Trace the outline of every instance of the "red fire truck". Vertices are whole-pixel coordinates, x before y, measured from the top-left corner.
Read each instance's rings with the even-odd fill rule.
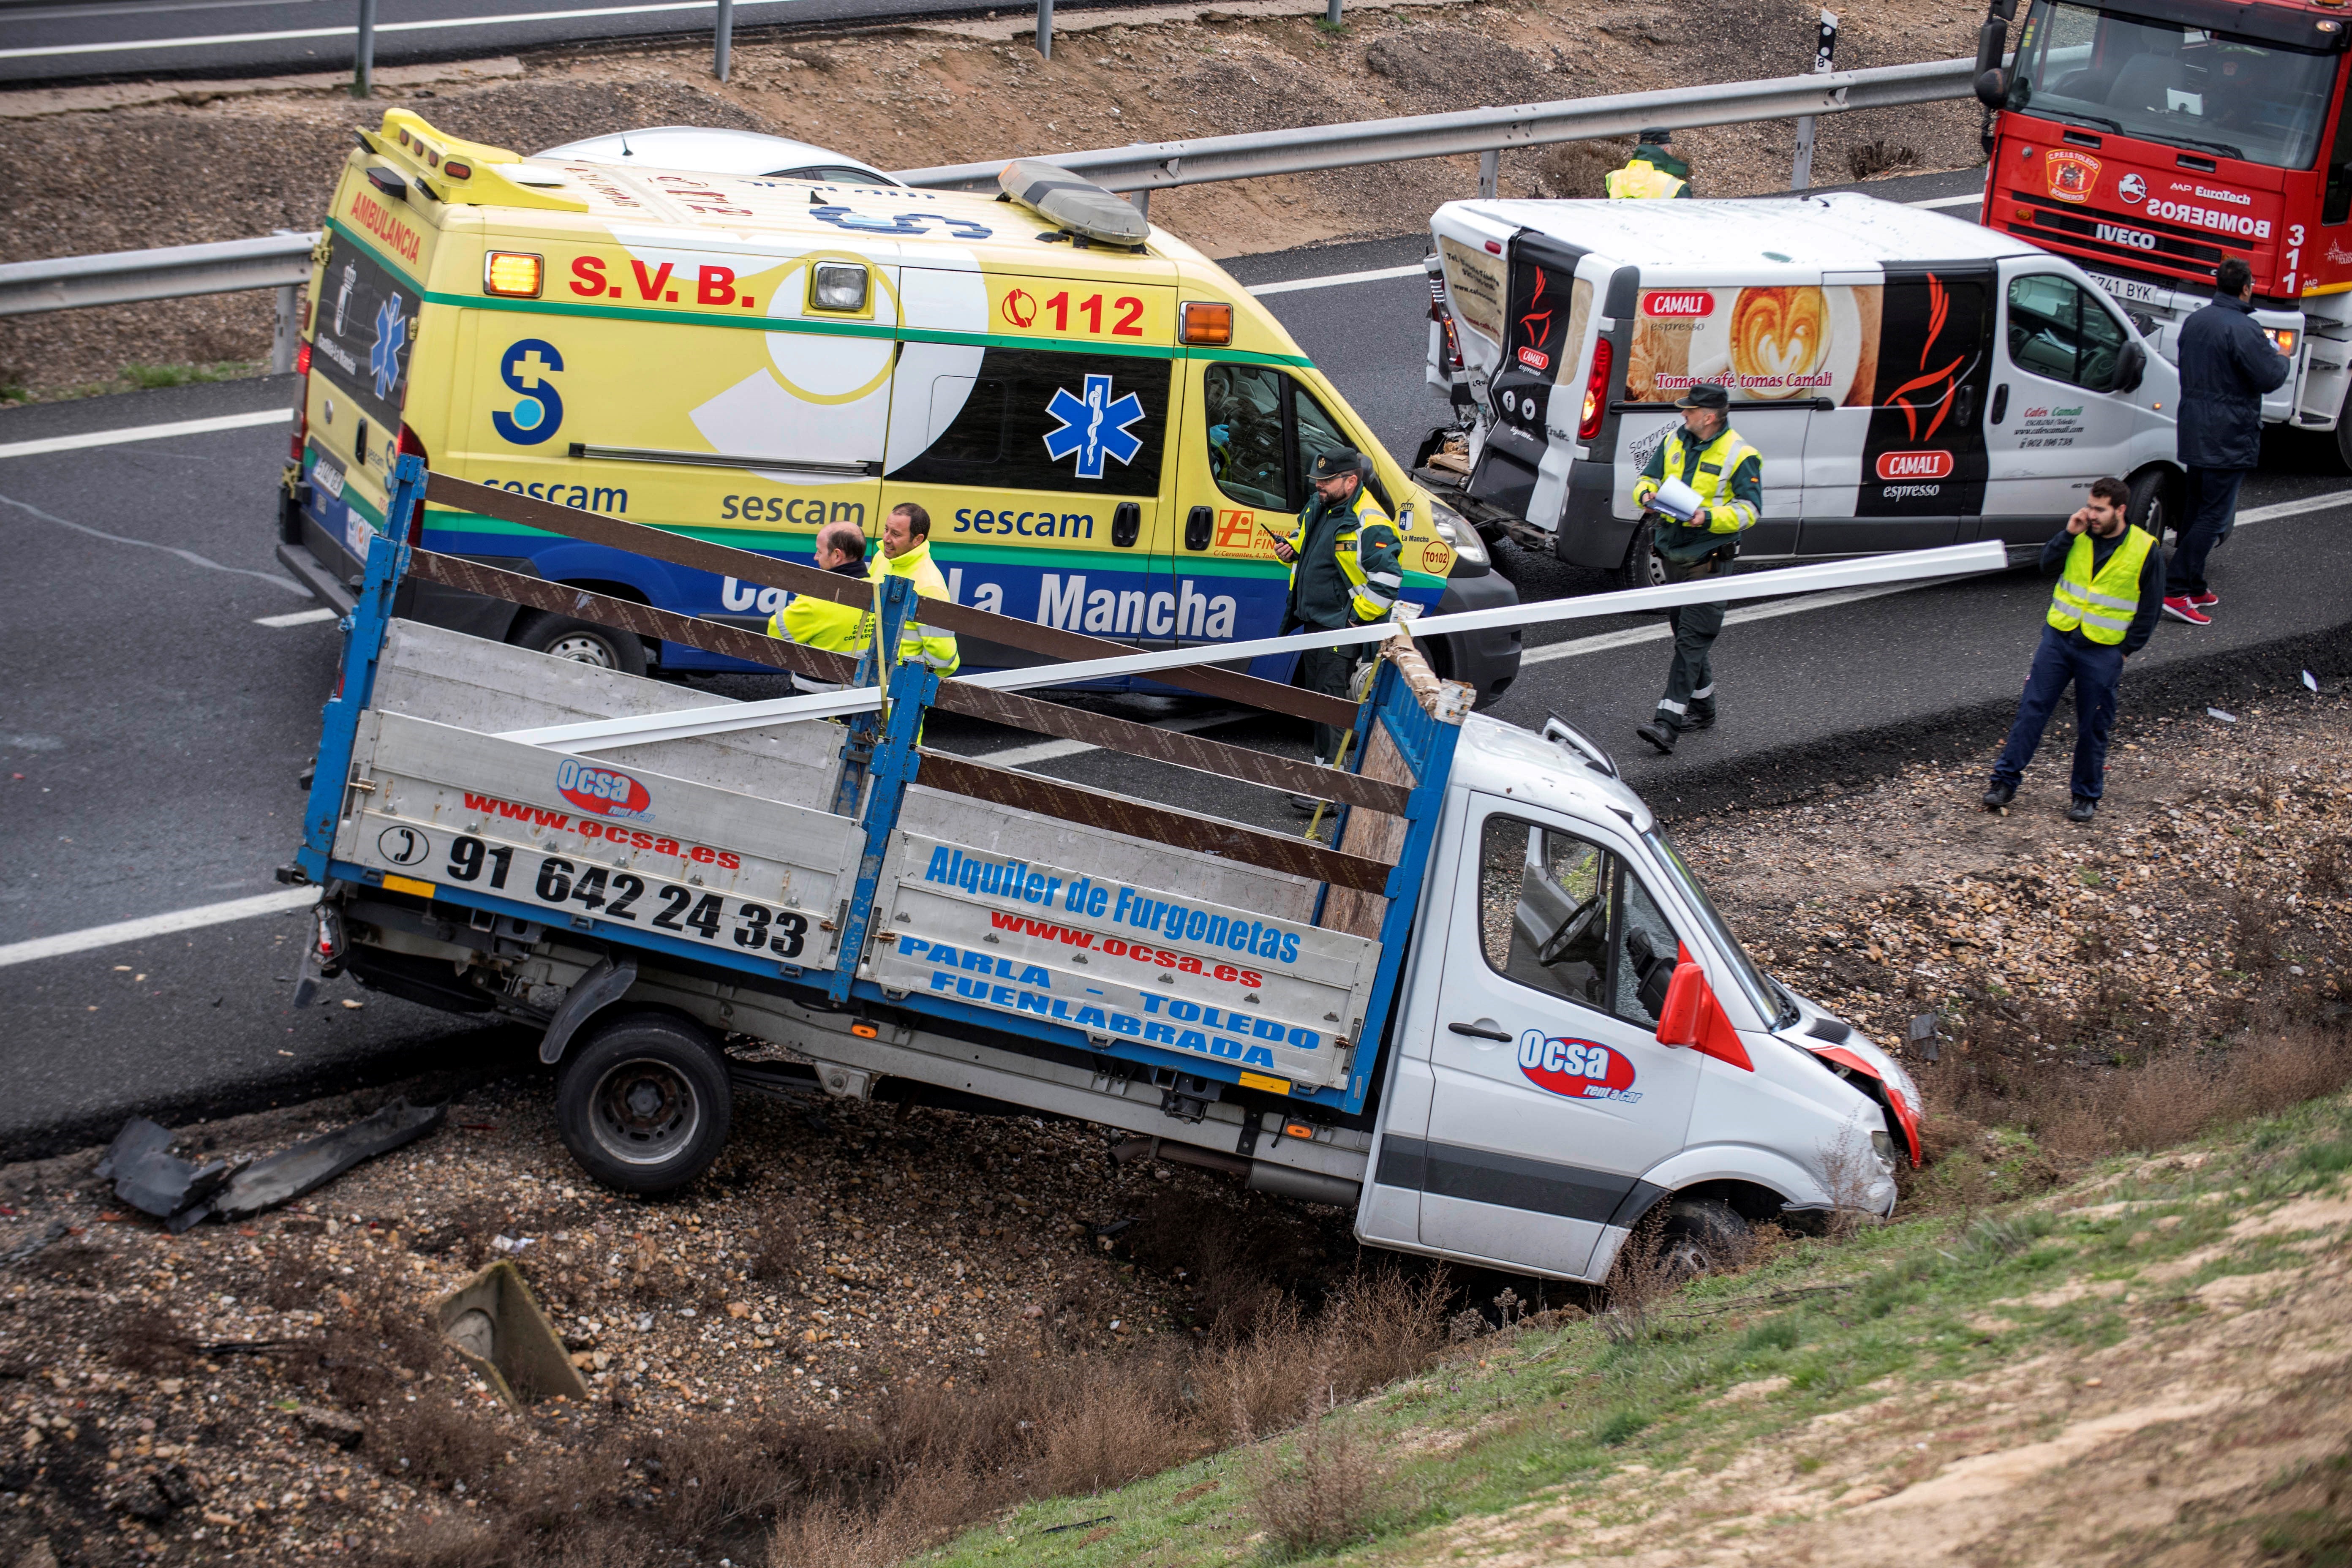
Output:
[[[2217,267],[2235,256],[2252,266],[2258,323],[2295,363],[2294,374],[2263,404],[2266,421],[2334,433],[2340,456],[2352,468],[2352,411],[2347,411],[2347,361],[2352,361],[2352,105],[2345,101],[2352,11],[2346,0],[2032,0],[2010,62],[2003,56],[2019,0],[1992,0],[1979,40],[1976,92],[1990,110],[1984,223],[2074,258],[2097,278],[2163,356],[2176,361],[2179,325],[2210,300]]]

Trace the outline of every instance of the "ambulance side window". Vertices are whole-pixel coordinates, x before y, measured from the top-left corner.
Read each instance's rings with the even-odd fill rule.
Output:
[[[1479,913],[1482,952],[1496,972],[1538,991],[1652,1027],[1678,953],[1678,940],[1655,902],[1618,856],[1581,837],[1497,813],[1487,818],[1482,839]]]
[[[1219,487],[1229,498],[1246,505],[1279,511],[1293,510],[1283,437],[1285,378],[1279,372],[1265,366],[1218,363],[1205,370],[1203,408],[1210,467]]]
[[[2093,390],[2106,390],[2113,383],[2126,339],[2123,327],[2075,281],[2057,274],[2026,274],[2011,280],[2008,293],[2008,347],[2011,359],[2021,370]]]

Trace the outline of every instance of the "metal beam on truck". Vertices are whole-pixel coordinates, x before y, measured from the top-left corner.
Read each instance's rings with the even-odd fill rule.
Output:
[[[1999,542],[1984,542],[1529,604],[1220,645],[1219,659],[1244,660],[1314,647],[1378,643],[1402,628],[1416,638],[1453,633],[1530,626],[1711,603],[1769,597],[1976,574],[2007,568],[2006,550]],[[809,719],[835,717],[876,710],[882,698],[874,687],[834,692],[551,726],[509,732],[503,738],[575,752],[709,735]],[[1198,647],[1129,653],[1072,664],[1027,667],[960,678],[954,682],[995,691],[1014,691],[1133,675],[1154,675],[1200,659]]]

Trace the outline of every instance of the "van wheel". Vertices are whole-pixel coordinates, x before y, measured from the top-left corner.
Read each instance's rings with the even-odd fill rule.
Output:
[[[2352,470],[2352,386],[2348,388],[2333,436],[2336,451],[2339,461],[2347,470]]]
[[[1753,1244],[1753,1229],[1746,1219],[1720,1199],[1675,1199],[1667,1209],[1661,1259],[1670,1277],[1680,1280],[1737,1267],[1745,1261]]]
[[[1617,586],[1625,591],[1664,585],[1667,583],[1666,563],[1655,551],[1653,524],[1645,521],[1638,522],[1630,542],[1625,559],[1617,574]]]
[[[530,612],[519,618],[509,640],[516,647],[634,676],[646,675],[648,662],[643,642],[635,635],[593,623],[541,611]]]
[[[2169,471],[2158,466],[2144,471],[2131,481],[2127,507],[2127,521],[2148,532],[2163,544],[2167,530],[2179,528],[2185,520],[2179,515],[2181,487]]]
[[[572,1156],[593,1179],[608,1187],[640,1194],[667,1194],[690,1184],[715,1160],[730,1133],[732,1098],[726,1058],[715,1041],[699,1027],[675,1015],[644,1009],[619,1013],[595,1027],[587,1041],[568,1053],[559,1079],[556,1103],[559,1131]]]

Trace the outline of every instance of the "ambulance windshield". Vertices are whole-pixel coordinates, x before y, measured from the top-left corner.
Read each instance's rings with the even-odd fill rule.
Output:
[[[2008,109],[2274,167],[2305,169],[2314,161],[2331,94],[2336,58],[2251,37],[2059,0],[2038,0],[2021,39]],[[2142,0],[2144,11],[2161,12],[2164,0]]]

